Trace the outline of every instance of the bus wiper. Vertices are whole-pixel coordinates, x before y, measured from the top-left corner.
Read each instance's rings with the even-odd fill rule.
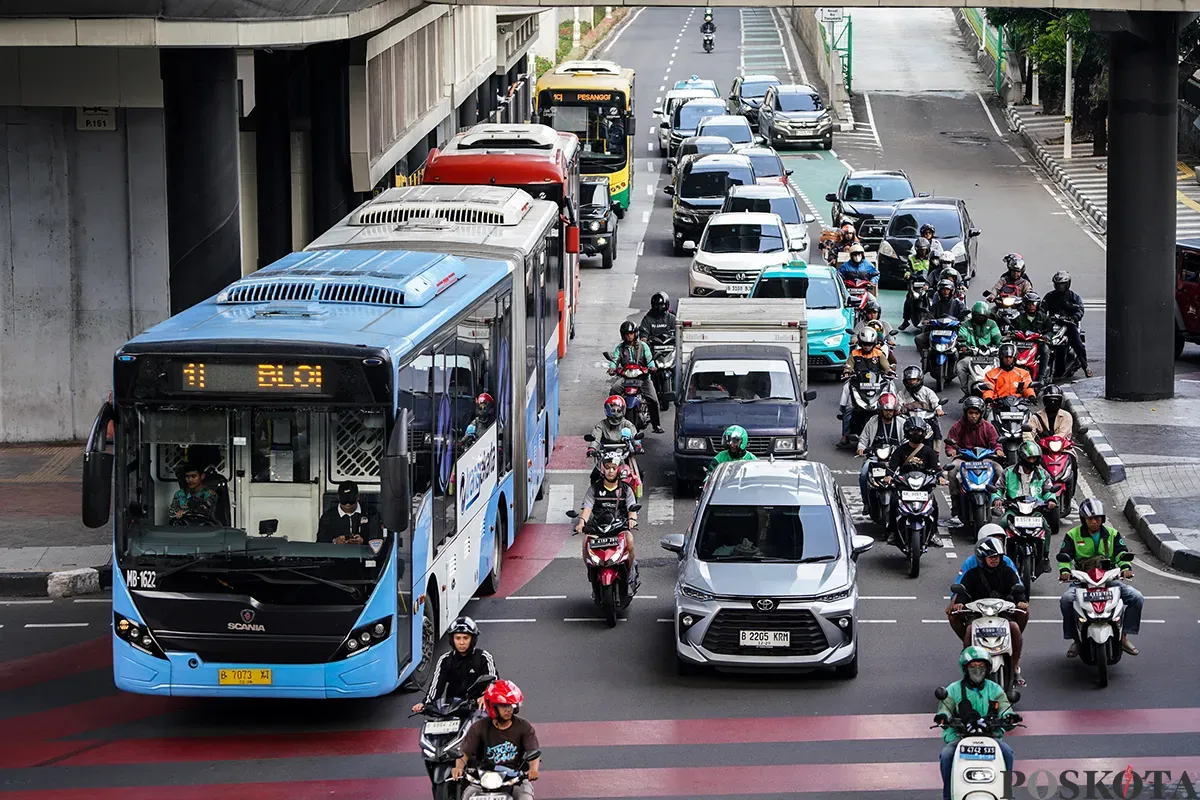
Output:
[[[157,578],[162,579],[178,572],[194,568],[202,565],[209,564],[218,559],[222,559],[227,561],[231,559],[233,555],[233,551],[217,551],[219,552],[210,553],[193,560],[172,567],[162,572],[158,573]]]
[[[294,567],[253,567],[238,571],[254,574],[269,572],[285,572],[302,577],[314,582],[320,583],[350,594],[355,600],[359,599],[360,593],[357,588],[341,583],[310,574]]]

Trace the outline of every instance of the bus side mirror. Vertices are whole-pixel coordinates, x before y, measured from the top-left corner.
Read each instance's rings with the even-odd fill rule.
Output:
[[[111,509],[114,454],[106,450],[108,427],[116,415],[112,402],[106,402],[100,410],[94,422],[85,447],[82,481],[82,521],[89,528],[100,528],[107,524],[110,518]]]
[[[580,246],[580,228],[576,225],[571,225],[566,228],[566,252],[572,254],[578,254]]]
[[[404,531],[409,527],[412,504],[409,447],[412,414],[408,409],[401,409],[388,442],[381,469],[381,522],[388,531],[396,533]]]

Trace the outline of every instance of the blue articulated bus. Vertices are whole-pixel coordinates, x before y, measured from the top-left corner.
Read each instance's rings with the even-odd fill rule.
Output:
[[[438,636],[474,593],[498,590],[503,551],[525,518],[545,472],[529,465],[546,432],[529,429],[527,420],[558,413],[540,394],[546,387],[542,303],[528,304],[525,265],[518,260],[399,250],[358,249],[295,253],[232,284],[216,296],[171,318],[125,344],[115,355],[113,396],[97,417],[85,452],[83,522],[114,527],[113,634],[115,683],[123,691],[163,695],[319,698],[379,696],[427,675]],[[341,515],[338,490],[349,481],[357,485],[361,541],[330,535]],[[495,413],[478,415],[473,400],[483,391],[495,397]]]

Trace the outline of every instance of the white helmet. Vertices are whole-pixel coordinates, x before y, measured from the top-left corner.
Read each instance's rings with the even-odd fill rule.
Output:
[[[1006,534],[1004,530],[1000,525],[994,523],[990,523],[980,527],[977,536],[977,544],[988,538],[994,537],[1005,538]]]

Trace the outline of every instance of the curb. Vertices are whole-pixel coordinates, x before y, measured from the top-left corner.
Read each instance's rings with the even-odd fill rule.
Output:
[[[1041,166],[1070,197],[1091,222],[1099,228],[1102,234],[1107,231],[1107,220],[1106,213],[1080,191],[1074,180],[1066,173],[1058,162],[1041,143],[1035,140],[1026,129],[1022,119],[1011,106],[1005,106],[1004,112],[1009,124],[1010,130],[1019,134],[1027,147]]]
[[[1190,550],[1177,539],[1166,524],[1160,522],[1157,514],[1147,498],[1131,496],[1124,507],[1124,514],[1157,558],[1169,567],[1200,576],[1200,553]]]
[[[1064,390],[1064,406],[1074,417],[1076,433],[1081,434],[1080,443],[1083,448],[1107,485],[1126,481],[1126,471],[1124,463],[1096,425],[1078,395],[1070,390]]]
[[[0,572],[0,596],[17,597],[42,597],[63,598],[100,592],[112,588],[112,566],[61,571],[24,571]]]
[[[851,104],[849,100],[843,101],[844,111],[844,117],[840,124],[840,132],[851,132],[855,130],[855,120]]]
[[[608,39],[619,29],[623,30],[630,25],[641,9],[636,9],[627,13],[625,18],[617,22],[609,28],[599,40],[587,51],[583,55],[580,60],[593,60],[601,47],[605,45]]]

